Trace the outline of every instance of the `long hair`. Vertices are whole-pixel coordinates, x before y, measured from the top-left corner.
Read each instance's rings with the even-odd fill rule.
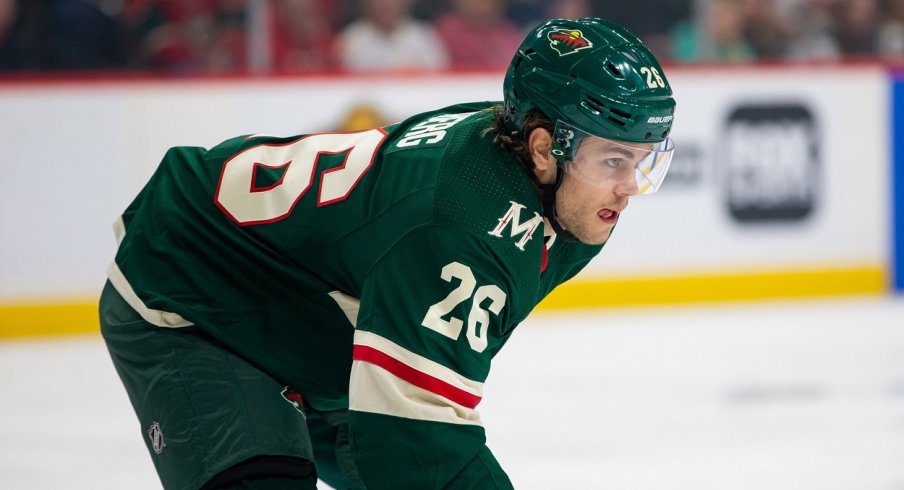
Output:
[[[505,110],[503,105],[498,104],[488,109],[494,112],[494,124],[483,131],[483,135],[493,134],[493,143],[501,146],[513,154],[534,180],[534,165],[528,142],[528,137],[534,129],[541,128],[546,129],[551,135],[554,131],[554,125],[539,109],[533,109],[526,114],[524,125],[518,133],[513,133],[505,123]]]

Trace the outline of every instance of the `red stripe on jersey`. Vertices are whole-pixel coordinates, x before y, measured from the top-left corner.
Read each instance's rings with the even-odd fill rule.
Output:
[[[546,270],[548,263],[548,249],[546,244],[544,241],[543,246],[541,262],[541,275]]]
[[[372,347],[361,345],[354,345],[353,359],[371,363],[386,370],[395,376],[420,388],[446,398],[467,408],[473,409],[478,405],[482,398],[465,391],[437,378],[416,369]]]

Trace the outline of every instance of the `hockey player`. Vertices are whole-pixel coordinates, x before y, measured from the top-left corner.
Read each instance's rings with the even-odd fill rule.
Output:
[[[467,103],[417,115],[397,124],[355,133],[236,137],[210,149],[180,147],[169,150],[152,178],[115,224],[119,247],[100,301],[102,333],[141,424],[142,434],[165,489],[229,488],[260,489],[314,488],[318,477],[335,488],[402,489],[512,488],[510,481],[486,445],[477,410],[492,359],[520,323],[553,288],[575,275],[601,250],[631,196],[656,192],[665,176],[674,150],[669,136],[675,104],[670,87],[657,60],[635,36],[611,22],[591,19],[549,21],[532,30],[516,53],[504,80],[503,103]]]

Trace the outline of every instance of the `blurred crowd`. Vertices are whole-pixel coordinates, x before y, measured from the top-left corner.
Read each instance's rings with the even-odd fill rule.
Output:
[[[904,0],[356,0],[0,0],[0,72],[76,71],[130,71],[188,75],[256,72],[279,73],[496,69],[506,66],[525,32],[543,18],[597,16],[620,22],[642,38],[663,61],[674,63],[715,63],[765,61],[821,61],[859,58],[904,61]]]

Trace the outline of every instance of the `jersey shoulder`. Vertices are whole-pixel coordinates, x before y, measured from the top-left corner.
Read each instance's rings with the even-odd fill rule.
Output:
[[[512,154],[494,142],[494,102],[481,102],[452,106],[412,117],[396,126],[388,128],[391,136],[383,152],[385,159],[423,167],[430,161],[433,174],[431,201],[433,224],[455,228],[483,237],[492,245],[511,250],[518,256],[537,237],[542,237],[542,216],[540,200],[536,189],[528,173]],[[535,243],[535,250],[538,254],[541,247]]]
[[[393,166],[430,167],[433,180],[430,192],[424,195],[420,204],[430,209],[429,224],[443,230],[444,240],[452,240],[456,233],[462,236],[454,242],[474,250],[461,250],[462,256],[486,256],[483,267],[494,268],[500,280],[524,290],[515,295],[534,306],[542,261],[544,221],[539,197],[531,178],[515,156],[494,142],[494,102],[484,102],[454,106],[415,116],[390,130],[390,140],[384,153]]]
[[[526,170],[511,153],[494,142],[494,115],[492,111],[481,111],[467,120],[467,124],[450,134],[450,139],[442,159],[434,199],[434,223],[460,228],[483,237],[484,241],[502,256],[516,261],[527,255],[540,254],[542,248],[543,220],[540,201],[536,188]],[[527,260],[531,271],[536,272],[533,257]]]
[[[511,153],[494,142],[494,124],[493,101],[458,105],[419,115],[399,124],[385,154],[405,155],[419,161],[432,160],[437,164],[434,200],[434,219],[436,224],[459,227],[488,235],[511,210],[514,222],[542,220],[539,196],[527,171]],[[521,210],[519,215],[513,208]]]

